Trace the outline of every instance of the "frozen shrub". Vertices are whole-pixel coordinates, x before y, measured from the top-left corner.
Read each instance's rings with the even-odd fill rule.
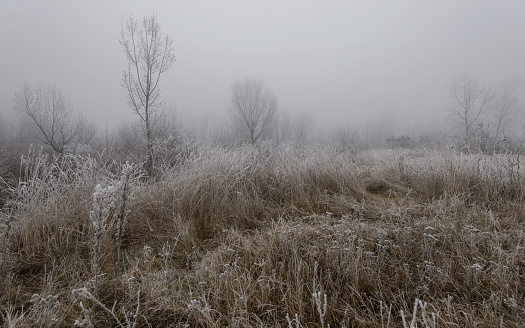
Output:
[[[39,294],[34,294],[30,301],[31,305],[30,310],[37,316],[36,322],[36,326],[41,328],[50,326],[52,323],[57,321],[56,315],[57,309],[61,305],[58,300],[58,296],[53,295],[49,295],[46,297],[44,297]]]

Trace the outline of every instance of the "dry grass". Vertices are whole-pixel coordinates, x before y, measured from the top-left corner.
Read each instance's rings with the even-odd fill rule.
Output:
[[[434,314],[437,327],[492,326],[516,327],[525,326],[525,209],[523,205],[523,172],[518,155],[466,156],[444,151],[421,151],[403,152],[373,151],[356,154],[338,152],[329,148],[245,148],[234,150],[215,148],[196,149],[179,167],[164,170],[156,182],[138,181],[122,241],[123,273],[117,276],[116,222],[112,215],[101,243],[98,300],[107,310],[81,292],[72,294],[73,289],[85,288],[93,293],[92,257],[94,229],[89,219],[91,196],[97,184],[115,185],[119,179],[120,165],[109,166],[87,157],[67,156],[54,161],[36,153],[27,161],[26,184],[12,190],[14,204],[5,206],[4,217],[13,211],[14,221],[1,250],[0,273],[0,323],[5,327],[72,326],[75,320],[89,320],[97,327],[121,325],[143,327],[289,327],[403,327],[401,310],[410,322],[416,298],[423,301],[414,317],[419,327]],[[81,301],[90,315],[82,318]],[[321,316],[326,294],[326,314]]]

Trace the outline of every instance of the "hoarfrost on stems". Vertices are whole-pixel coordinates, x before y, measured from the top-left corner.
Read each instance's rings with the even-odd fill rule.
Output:
[[[111,207],[112,203],[112,195],[114,187],[110,186],[103,188],[100,184],[96,184],[95,191],[92,196],[93,203],[92,204],[92,210],[89,215],[95,229],[96,233],[102,234],[105,230],[106,225],[105,223],[108,217],[109,211]]]
[[[100,241],[106,227],[106,222],[109,215],[110,208],[112,207],[113,192],[114,186],[103,187],[98,183],[95,188],[95,191],[92,196],[93,203],[92,204],[92,210],[89,215],[95,229],[95,243],[93,253],[93,268],[95,276],[95,294],[97,293],[99,269],[100,249]]]
[[[37,315],[36,323],[38,327],[45,327],[49,326],[53,322],[57,322],[58,320],[55,316],[57,308],[62,304],[58,300],[58,295],[49,295],[46,297],[44,297],[39,294],[34,294],[30,301],[31,305],[30,310]]]
[[[123,166],[120,179],[115,188],[116,199],[117,203],[115,216],[117,217],[117,231],[116,235],[117,243],[117,275],[120,275],[121,271],[121,249],[122,241],[125,231],[125,225],[127,221],[127,216],[129,212],[128,205],[133,199],[133,182],[140,177],[140,173],[138,171],[138,166],[132,163],[126,162]]]
[[[75,320],[74,325],[74,327],[87,328],[94,328],[94,327],[89,317],[89,311],[84,307],[82,302],[80,302],[80,306],[82,311],[82,314],[84,319],[81,321]]]

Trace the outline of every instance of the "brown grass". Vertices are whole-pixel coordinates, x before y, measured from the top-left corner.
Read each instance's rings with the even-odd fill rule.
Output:
[[[140,303],[139,327],[182,327],[186,324],[199,327],[288,327],[287,313],[292,320],[297,315],[302,327],[322,327],[313,294],[319,292],[327,295],[327,312],[324,321],[332,327],[386,327],[386,316],[391,305],[391,327],[402,327],[400,310],[411,315],[415,298],[428,302],[427,313],[434,313],[438,327],[491,326],[519,327],[525,325],[525,244],[522,169],[517,155],[467,156],[446,152],[414,151],[410,152],[370,151],[359,154],[341,153],[329,148],[247,148],[233,150],[214,148],[197,149],[181,166],[164,170],[156,182],[140,182],[133,201],[123,242],[124,271],[121,277],[116,276],[115,222],[110,222],[102,241],[99,298],[121,320]],[[118,178],[119,166],[109,167],[84,157],[66,157],[55,163],[33,155],[24,188],[14,190],[18,197],[15,209],[15,221],[1,253],[0,306],[0,323],[5,326],[32,327],[45,316],[50,327],[72,326],[74,320],[81,320],[80,300],[90,311],[91,321],[98,327],[116,325],[113,317],[91,301],[70,293],[75,288],[94,288],[91,261],[94,231],[89,218],[92,194],[97,183],[114,184]],[[45,313],[31,308],[30,299],[35,292],[42,296],[57,295],[60,305]],[[417,315],[418,325],[422,326],[422,316]]]

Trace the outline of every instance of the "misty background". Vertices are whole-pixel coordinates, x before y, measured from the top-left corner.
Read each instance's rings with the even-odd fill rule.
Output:
[[[470,74],[483,85],[496,87],[503,82],[516,79],[525,82],[525,1],[264,1],[132,1],[0,0],[0,73],[0,118],[4,123],[15,119],[13,95],[25,83],[55,84],[80,112],[102,131],[136,120],[127,103],[126,91],[121,85],[122,73],[128,64],[118,39],[123,22],[131,15],[140,20],[145,15],[156,15],[164,34],[172,38],[176,60],[172,68],[161,76],[161,96],[182,125],[193,126],[227,124],[232,84],[237,78],[258,77],[279,99],[279,111],[285,111],[292,117],[302,112],[311,113],[315,121],[315,134],[322,139],[338,124],[379,126],[387,135],[424,133],[431,131],[449,132],[448,111],[451,106],[449,87],[452,80],[463,74]],[[521,82],[517,94],[523,100],[525,87]]]

